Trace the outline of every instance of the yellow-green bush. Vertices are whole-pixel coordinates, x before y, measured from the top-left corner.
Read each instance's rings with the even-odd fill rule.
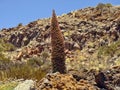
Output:
[[[0,52],[8,51],[12,51],[15,50],[15,46],[8,42],[3,38],[4,39],[0,39]]]
[[[0,90],[14,90],[14,89],[17,85],[19,83],[15,82],[11,82],[9,83],[5,83],[7,84],[0,85]]]
[[[107,3],[106,6],[107,7],[112,7],[112,4],[111,3]]]
[[[24,79],[31,79],[40,80],[44,75],[45,77],[45,75],[47,72],[49,68],[49,66],[48,64],[45,68],[44,66],[44,71],[41,67],[42,64],[43,66],[43,63],[42,63],[40,58],[32,58],[25,63],[17,63],[13,64],[13,62],[5,60],[2,60],[2,62],[0,61],[1,62],[0,67],[2,67],[0,70],[0,80],[5,80],[10,78],[17,79],[23,78]]]
[[[3,70],[9,69],[7,68],[10,67],[11,63],[9,59],[5,57],[5,55],[0,52],[0,73],[2,69]]]
[[[99,3],[96,8],[99,9],[99,10],[104,8],[106,7],[110,8],[108,7],[112,7],[112,4],[110,3],[105,3],[107,4],[101,3]]]
[[[108,45],[100,47],[98,51],[98,56],[102,55],[109,56],[113,56],[114,54],[118,55],[116,54],[120,54],[120,50],[118,49],[120,46],[120,41],[116,41],[118,42],[112,43],[112,44],[108,46]]]
[[[17,79],[21,78],[26,79],[39,79],[39,80],[45,75],[45,71],[43,71],[39,68],[33,68],[33,67],[26,64],[26,65],[19,66],[10,68],[9,72],[8,70],[8,75],[6,76],[13,78],[17,78]],[[38,73],[37,74],[37,72],[38,72]]]
[[[43,64],[43,60],[42,62],[41,57],[34,57],[30,58],[27,62],[27,64],[30,66],[37,67],[42,65]]]
[[[105,6],[105,4],[103,3],[99,3],[96,8],[99,10],[104,8]]]
[[[0,70],[3,69],[5,69],[9,67],[10,63],[10,61],[7,57],[7,56],[4,55],[4,52],[9,51],[15,50],[15,47],[11,44],[5,41],[7,40],[3,39],[0,39]]]
[[[17,64],[15,65],[14,65],[10,67],[6,70],[1,70],[0,73],[0,80],[3,80],[11,78],[18,79],[22,79],[20,78],[27,79],[32,79],[39,80],[45,75],[47,70],[46,71],[41,69],[42,68],[38,67],[36,68],[27,64]]]
[[[40,67],[43,63],[42,63],[40,58],[31,58],[30,61],[29,59],[27,63],[23,63],[21,64],[15,63],[15,64],[7,58],[4,54],[4,52],[9,51],[15,50],[15,48],[12,44],[8,43],[5,39],[0,39],[0,80],[3,80],[11,78],[20,79],[20,78],[27,79],[35,79],[39,80],[45,75],[47,70],[44,69],[43,71]]]

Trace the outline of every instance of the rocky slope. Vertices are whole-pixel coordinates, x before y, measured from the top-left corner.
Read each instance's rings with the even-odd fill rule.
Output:
[[[112,68],[111,69],[99,72],[91,71],[92,72],[85,71],[87,72],[79,72],[79,74],[70,74],[72,73],[66,74],[55,73],[53,74],[47,74],[46,77],[43,78],[37,85],[37,89],[40,90],[103,90],[99,88],[104,88],[106,90],[120,90],[120,71],[120,67],[114,67]],[[80,73],[84,73],[84,75],[79,75]],[[88,73],[89,75],[89,76],[87,75]],[[95,73],[95,78],[94,76]],[[90,78],[91,77],[93,78]]]
[[[60,27],[64,35],[66,47],[66,53],[68,54],[67,58],[68,62],[71,57],[73,61],[74,59],[76,54],[79,54],[82,62],[88,61],[88,58],[92,59],[100,59],[104,58],[101,55],[102,53],[100,52],[101,48],[105,47],[107,48],[117,42],[119,44],[120,28],[120,7],[118,6],[114,6],[110,7],[102,7],[103,11],[101,13],[101,9],[89,7],[87,8],[74,11],[67,14],[63,14],[62,16],[58,16],[58,19]],[[45,49],[50,52],[51,51],[50,42],[50,31],[49,33],[50,25],[50,18],[46,18],[48,19],[42,19],[32,22],[25,26],[24,27],[21,23],[16,27],[11,28],[7,29],[2,29],[0,33],[0,37],[6,39],[8,43],[9,42],[13,44],[17,49],[13,51],[7,52],[6,51],[6,56],[7,56],[13,60],[24,60],[28,58],[32,57],[35,55],[40,56],[41,54]],[[113,62],[114,64],[116,60],[120,58],[119,55],[119,50],[117,54],[113,52],[108,53],[110,52],[105,51],[105,55],[107,53],[105,60],[108,62],[112,60],[109,59],[116,59]],[[119,45],[118,45],[116,49],[116,52],[119,48]]]
[[[110,70],[109,69],[109,68],[120,65],[120,49],[119,51],[120,45],[120,6],[110,6],[112,7],[104,6],[100,7],[100,9],[97,5],[97,7],[90,7],[70,12],[71,13],[60,15],[62,16],[58,16],[59,25],[61,29],[65,39],[66,53],[66,64],[68,72],[69,73],[73,75],[75,74],[75,77],[79,77],[83,79],[87,79],[87,81],[91,81],[92,79],[93,85],[95,81],[93,77],[95,76],[93,70],[97,71],[101,70],[107,75],[109,79],[107,83],[109,83],[110,87],[113,86],[111,85],[120,87],[120,80],[117,79],[120,77],[120,73],[118,68],[116,72],[114,69]],[[5,29],[5,28],[0,31],[0,38],[5,40],[5,42],[9,42],[15,46],[15,49],[10,49],[9,51],[5,51],[4,54],[7,58],[8,56],[10,60],[14,62],[25,62],[34,57],[39,57],[43,59],[44,65],[40,67],[44,68],[50,61],[51,46],[50,37],[50,22],[51,18],[45,18],[47,19],[42,19],[34,21],[24,26],[20,24],[16,27]],[[95,88],[95,87],[87,82],[82,81],[75,83],[76,81],[69,75],[68,75],[63,76],[59,74],[56,76],[52,76],[55,77],[50,83],[56,81],[57,76],[58,77],[62,79],[59,79],[64,81],[64,77],[68,77],[68,80],[65,80],[65,82],[69,82],[71,79],[74,80],[70,82],[70,86],[72,82],[75,86],[85,88],[81,85],[84,85],[85,82],[86,84],[87,90],[95,90],[93,89],[88,89],[89,87],[91,88]],[[75,87],[70,87],[63,83],[59,84],[60,81],[57,82],[59,83],[55,85],[51,85],[53,86],[51,90],[57,90],[56,87],[61,85],[62,84],[64,89],[65,88],[73,88],[70,90],[77,90],[75,89],[77,88],[73,89]],[[38,86],[41,88],[46,85],[43,80]],[[116,82],[119,84],[114,84],[114,82]],[[49,77],[49,75],[45,77]],[[42,90],[46,90],[48,89],[44,89]],[[50,88],[49,85],[48,88]],[[89,74],[87,73],[90,72]],[[99,80],[98,83],[100,82]]]

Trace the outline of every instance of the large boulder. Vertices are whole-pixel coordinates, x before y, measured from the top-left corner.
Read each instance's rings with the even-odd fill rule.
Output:
[[[16,86],[14,90],[35,90],[35,82],[32,80],[25,80],[24,82],[17,85],[17,88]]]
[[[97,88],[96,88],[86,80],[82,80],[82,79],[78,81],[76,81],[76,80],[72,75],[66,74],[61,74],[57,72],[58,73],[49,74],[45,75],[47,76],[41,80],[38,85],[37,90],[97,90]]]

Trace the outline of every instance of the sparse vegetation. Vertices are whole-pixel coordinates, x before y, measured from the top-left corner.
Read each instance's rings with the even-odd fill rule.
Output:
[[[14,89],[17,85],[19,83],[15,82],[11,82],[9,83],[8,83],[0,85],[0,90],[14,90]]]
[[[120,41],[117,41],[117,42],[110,44],[112,45],[106,46],[108,45],[100,47],[99,51],[98,52],[98,56],[102,55],[107,56],[105,55],[109,56],[113,56],[115,53],[116,55],[120,54],[119,48],[120,44]]]
[[[48,70],[49,64],[47,68],[46,66],[43,71],[40,66],[43,64],[41,58],[36,58],[38,57],[34,58],[36,57],[31,58],[26,62],[28,63],[14,63],[7,58],[4,54],[4,52],[9,51],[15,50],[15,48],[12,44],[8,43],[3,39],[0,39],[0,80],[5,80],[10,78],[19,79],[21,78],[26,79],[34,79],[39,80],[45,75],[47,70]]]
[[[11,51],[15,50],[15,46],[9,43],[3,38],[4,39],[0,39],[0,52]]]
[[[117,59],[115,62],[116,65],[119,66],[120,66],[120,59]]]
[[[99,3],[96,8],[99,9],[99,10],[104,8],[105,6],[105,4],[101,3]]]
[[[45,77],[46,72],[47,73],[48,68],[47,66],[45,70],[45,67],[43,71],[40,67],[40,66],[35,67],[36,62],[38,60],[32,61],[32,64],[31,62],[30,64],[31,61],[28,62],[30,63],[23,63],[19,64],[20,63],[16,64],[18,63],[14,64],[11,64],[11,67],[9,64],[11,63],[6,63],[10,66],[5,69],[1,70],[0,71],[0,80],[4,80],[10,78],[19,79],[23,78],[24,79],[29,79],[40,80],[44,75]]]
[[[106,5],[108,8],[113,6],[112,5],[111,3],[107,3]]]
[[[43,63],[43,59],[42,61],[40,57],[34,57],[30,58],[27,62],[27,66],[28,65],[35,67],[41,66]]]
[[[99,3],[96,8],[99,10],[100,10],[101,15],[102,15],[104,10],[106,10],[106,8],[108,8],[110,13],[110,7],[112,7],[112,4],[108,3],[104,4],[105,3]]]
[[[11,65],[9,58],[7,58],[4,54],[4,52],[14,50],[15,48],[12,44],[5,42],[5,40],[4,39],[0,39],[0,70],[7,69],[5,68],[9,67],[10,63]]]
[[[102,9],[106,7],[109,7],[107,8],[112,7],[112,4],[110,3],[103,4],[105,3],[99,3],[96,8],[98,9]]]

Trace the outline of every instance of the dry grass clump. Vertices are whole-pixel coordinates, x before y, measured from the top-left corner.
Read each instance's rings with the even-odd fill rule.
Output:
[[[14,64],[11,62],[6,62],[6,64],[4,63],[5,66],[7,64],[9,67],[1,69],[0,72],[0,80],[5,80],[10,78],[17,79],[22,79],[20,78],[25,79],[30,79],[39,80],[46,75],[49,65],[45,67],[44,66],[44,70],[40,68],[42,67],[36,65],[39,64],[39,65],[42,63],[36,60],[34,58],[32,62],[32,59],[26,63],[18,63]]]

